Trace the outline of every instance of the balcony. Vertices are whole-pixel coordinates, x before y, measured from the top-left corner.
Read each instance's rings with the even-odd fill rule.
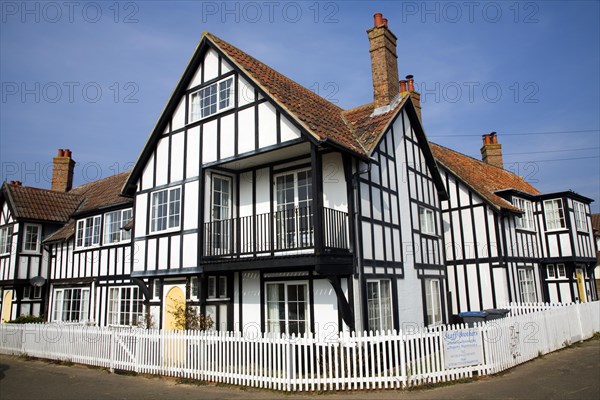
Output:
[[[296,207],[268,213],[210,222],[204,224],[204,238],[203,255],[205,259],[236,259],[262,257],[289,256],[315,253],[315,249],[320,249],[328,253],[348,253],[349,248],[348,237],[348,213],[328,208],[320,208],[322,224],[322,234],[314,233],[317,219],[313,207]],[[317,239],[323,243],[316,243]]]

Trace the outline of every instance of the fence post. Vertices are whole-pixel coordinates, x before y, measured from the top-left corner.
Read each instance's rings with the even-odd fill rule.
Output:
[[[109,371],[114,374],[115,358],[115,346],[114,333],[113,331],[109,331],[110,347],[110,366]]]

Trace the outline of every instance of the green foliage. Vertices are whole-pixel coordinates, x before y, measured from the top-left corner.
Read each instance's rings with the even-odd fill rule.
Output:
[[[43,316],[36,317],[36,316],[27,315],[22,315],[11,321],[8,321],[8,323],[21,324],[37,323],[41,323],[45,322],[45,320]]]
[[[197,309],[198,308],[183,302],[176,302],[174,306],[167,312],[172,315],[175,321],[175,325],[176,329],[195,330],[203,330],[201,331],[209,330],[215,324],[209,315],[200,314]]]

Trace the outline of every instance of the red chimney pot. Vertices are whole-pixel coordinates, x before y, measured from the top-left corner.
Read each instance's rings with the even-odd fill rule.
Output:
[[[387,18],[383,18],[383,24],[386,28],[388,25],[388,20]]]
[[[408,90],[409,92],[413,92],[415,91],[414,86],[414,76],[412,75],[408,75],[407,74],[406,79],[408,83]]]
[[[58,157],[63,157],[64,155],[64,150],[59,148],[58,151]]]
[[[71,158],[72,154],[71,150],[69,149],[65,149],[64,152],[64,156],[70,158]]]
[[[400,80],[400,93],[403,93],[407,91],[407,81],[405,80]]]
[[[382,13],[375,13],[374,16],[374,25],[375,27],[379,27],[384,25],[384,20],[382,17]]]

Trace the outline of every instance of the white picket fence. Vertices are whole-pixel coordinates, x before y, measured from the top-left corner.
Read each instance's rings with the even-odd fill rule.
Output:
[[[498,372],[589,337],[600,330],[600,302],[551,307],[538,311],[531,307],[521,307],[518,315],[475,325],[472,329],[465,325],[445,326],[413,332],[363,333],[341,334],[334,340],[322,341],[312,335],[294,336],[279,335],[243,336],[239,333],[202,332],[198,331],[120,330],[90,326],[46,324],[0,324],[0,352],[67,361],[115,369],[286,391],[311,391],[401,388],[429,383],[450,381]],[[452,345],[459,342],[461,337],[469,337],[466,348],[469,357],[480,360],[470,365],[454,365],[449,359]]]

